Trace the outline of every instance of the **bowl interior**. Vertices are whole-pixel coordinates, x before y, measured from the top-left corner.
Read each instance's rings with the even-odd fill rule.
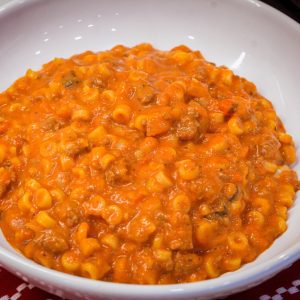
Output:
[[[296,145],[300,145],[300,137],[298,133],[300,109],[299,95],[300,45],[300,26],[257,0],[209,0],[195,1],[167,0],[163,1],[117,0],[90,0],[86,3],[78,0],[52,1],[14,1],[0,10],[0,42],[0,88],[0,92],[10,86],[14,80],[23,75],[28,68],[38,69],[44,63],[56,57],[66,57],[88,50],[98,51],[108,49],[118,44],[131,46],[144,42],[150,42],[157,48],[166,50],[180,44],[185,44],[193,49],[201,51],[207,59],[219,65],[225,65],[234,70],[236,74],[243,76],[255,83],[261,93],[273,102],[288,131],[294,138]],[[300,217],[300,197],[289,211],[288,231],[274,242],[273,246],[266,251],[255,261],[244,266],[234,273],[242,273],[257,267],[262,263],[274,258],[284,258],[286,251],[300,240]],[[2,236],[0,236],[0,246],[12,252]],[[235,274],[227,273],[222,278],[231,278]],[[300,164],[296,163],[295,168],[300,172]]]

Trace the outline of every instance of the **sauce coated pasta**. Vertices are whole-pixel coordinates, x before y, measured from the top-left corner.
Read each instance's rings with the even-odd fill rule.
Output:
[[[132,48],[117,46],[109,51],[94,53],[89,51],[66,59],[56,59],[44,65],[40,71],[29,70],[0,96],[0,226],[7,240],[27,257],[46,267],[81,276],[104,281],[145,284],[165,284],[198,281],[216,277],[225,272],[237,270],[242,264],[252,261],[286,230],[287,209],[292,205],[299,186],[297,175],[289,166],[297,160],[292,136],[287,134],[271,103],[258,93],[254,84],[233,74],[231,70],[207,62],[199,51],[192,51],[183,45],[168,51],[158,51],[148,44],[142,44]]]

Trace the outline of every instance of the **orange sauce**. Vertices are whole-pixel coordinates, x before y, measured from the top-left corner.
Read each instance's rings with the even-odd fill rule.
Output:
[[[47,64],[39,71],[30,70],[0,96],[0,226],[9,242],[27,257],[47,267],[81,276],[108,281],[144,284],[164,284],[197,281],[215,277],[225,272],[238,269],[242,264],[252,261],[286,230],[287,209],[292,205],[298,185],[297,175],[289,166],[297,160],[292,138],[286,132],[271,103],[258,93],[254,84],[233,74],[229,69],[207,62],[199,52],[180,46],[168,51],[159,51],[146,43],[132,48],[117,46],[109,51],[94,53],[89,51],[66,59],[55,59]]]

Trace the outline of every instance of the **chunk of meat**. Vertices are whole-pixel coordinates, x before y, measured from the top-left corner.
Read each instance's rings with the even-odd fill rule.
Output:
[[[126,159],[120,159],[115,161],[110,165],[110,166],[105,173],[106,177],[106,181],[110,184],[114,184],[112,185],[119,184],[123,184],[128,182],[129,178],[129,173],[128,166],[125,160]]]
[[[208,115],[206,109],[196,102],[190,102],[185,115],[181,118],[177,124],[176,131],[177,135],[181,140],[186,141],[190,140],[199,139],[202,134],[206,133],[209,123]]]
[[[12,180],[12,178],[11,174],[6,168],[2,167],[0,169],[0,197],[4,196],[7,191],[8,188]]]
[[[58,119],[53,116],[48,116],[42,121],[41,126],[41,128],[45,131],[55,131],[61,128],[61,124]]]
[[[64,252],[69,249],[69,246],[65,238],[58,233],[52,230],[45,230],[39,238],[38,236],[38,244],[39,244],[48,252],[55,254],[59,254]]]
[[[69,228],[73,227],[79,223],[80,219],[80,210],[78,205],[77,202],[73,201],[64,201],[55,207],[56,212],[59,217],[59,220],[65,223]]]
[[[80,79],[75,75],[77,74],[72,70],[66,74],[62,77],[62,84],[63,84],[65,88],[71,88],[75,86],[80,83]]]
[[[136,87],[135,96],[143,105],[146,105],[150,103],[154,98],[154,93],[155,95],[154,89],[149,85],[143,84]]]
[[[105,83],[104,83],[102,78],[99,76],[100,77],[94,76],[96,77],[91,78],[91,86],[94,88],[105,88]]]
[[[200,267],[201,263],[201,258],[196,254],[185,254],[177,253],[175,256],[175,274],[178,276],[186,275],[196,271]]]
[[[185,115],[179,122],[177,125],[177,127],[176,132],[178,137],[182,140],[191,140],[195,138],[197,136],[198,132],[198,127],[199,125],[197,121],[193,116],[189,115]]]
[[[77,155],[84,151],[84,150],[88,148],[89,145],[87,139],[82,138],[78,138],[77,140],[63,144],[62,147],[63,150],[67,155],[72,156],[72,157]]]

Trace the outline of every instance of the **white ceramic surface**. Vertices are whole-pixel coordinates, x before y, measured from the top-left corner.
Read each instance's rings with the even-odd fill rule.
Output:
[[[14,0],[0,7],[0,90],[7,88],[15,79],[24,74],[27,68],[40,68],[42,64],[56,57],[65,57],[87,50],[97,51],[107,49],[117,44],[124,44],[130,46],[143,42],[151,42],[156,48],[169,49],[179,44],[186,44],[192,48],[201,50],[207,59],[230,67],[237,73],[255,82],[262,94],[271,99],[289,131],[294,137],[297,145],[300,145],[299,129],[300,99],[300,25],[275,10],[256,0],[168,0],[160,1],[126,0],[91,0],[87,1],[73,0],[32,1]],[[34,263],[18,254],[0,236],[0,263],[19,276],[52,293],[74,299],[210,299],[227,295],[250,287],[259,283],[285,268],[300,257],[300,199],[289,212],[288,231],[254,262],[246,265],[236,272],[226,274],[216,279],[190,284],[155,286],[143,286],[108,283],[80,278],[49,270]],[[296,167],[299,172],[299,163]]]

